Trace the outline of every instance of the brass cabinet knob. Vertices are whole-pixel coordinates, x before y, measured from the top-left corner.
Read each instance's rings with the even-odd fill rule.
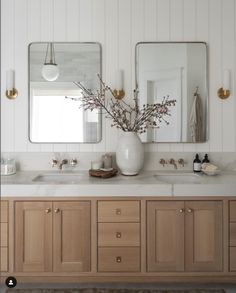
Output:
[[[187,213],[192,213],[194,211],[190,208],[189,207],[187,211],[189,212]]]
[[[117,256],[119,257],[116,257],[116,261],[117,263],[121,263],[122,261],[122,260],[121,256]]]
[[[182,213],[184,212],[184,209],[180,209],[179,212]]]
[[[51,211],[50,207],[49,209],[48,207],[45,211],[46,213],[50,213]]]
[[[121,215],[121,209],[116,209],[116,215]]]
[[[56,213],[57,213],[61,210],[58,208],[57,208],[53,211]]]
[[[121,232],[116,232],[116,238],[121,238],[122,234],[121,236]]]

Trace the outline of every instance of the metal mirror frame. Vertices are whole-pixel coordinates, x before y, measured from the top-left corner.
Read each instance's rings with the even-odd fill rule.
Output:
[[[102,141],[102,130],[103,126],[102,119],[102,111],[100,110],[98,111],[100,128],[100,140],[99,140],[95,142],[36,142],[32,141],[30,136],[31,130],[31,125],[30,121],[31,117],[30,110],[31,112],[31,106],[30,87],[30,49],[32,45],[37,44],[46,44],[50,42],[32,42],[28,44],[28,68],[27,66],[28,72],[28,138],[30,142],[30,143],[37,144],[96,144]],[[87,45],[93,44],[98,45],[100,54],[99,53],[100,61],[100,65],[99,63],[100,68],[100,72],[99,73],[102,79],[102,47],[101,43],[97,42],[54,42],[53,40],[53,44],[67,44],[65,43],[72,44],[89,44]],[[101,91],[101,87],[100,85],[100,89]]]
[[[136,43],[135,48],[135,88],[138,89],[138,46],[144,44],[201,44],[205,45],[206,51],[206,66],[205,70],[206,90],[206,108],[207,106],[205,118],[206,123],[205,130],[206,135],[205,136],[205,140],[200,142],[160,142],[156,141],[144,142],[143,143],[168,143],[175,144],[173,143],[180,144],[178,143],[191,144],[195,144],[204,143],[208,141],[209,139],[209,70],[208,72],[209,64],[209,58],[208,54],[209,50],[207,43],[203,41],[185,41],[187,42],[182,41],[164,42],[158,42],[153,41],[149,42],[140,42]]]

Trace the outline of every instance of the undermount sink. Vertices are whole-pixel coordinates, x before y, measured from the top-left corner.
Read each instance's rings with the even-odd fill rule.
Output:
[[[196,184],[201,183],[201,176],[197,174],[193,173],[189,173],[185,172],[181,173],[175,172],[177,173],[171,173],[165,172],[167,173],[158,173],[153,176],[157,179],[157,180],[172,184],[185,184],[192,183]]]
[[[31,180],[35,182],[50,183],[69,184],[75,184],[80,182],[81,180],[81,174],[73,173],[51,173],[46,174],[40,174]]]

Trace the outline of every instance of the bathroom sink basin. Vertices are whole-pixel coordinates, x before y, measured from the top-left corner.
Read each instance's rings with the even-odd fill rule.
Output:
[[[47,183],[51,183],[66,184],[75,184],[80,182],[81,180],[82,175],[81,174],[73,173],[54,173],[50,174],[40,174],[31,180],[35,182]]]
[[[184,173],[186,172],[180,173],[171,173],[165,172],[167,173],[158,173],[153,176],[158,180],[168,183],[173,184],[189,184],[187,183],[193,184],[191,183],[196,184],[201,183],[201,175],[200,175],[193,173]]]

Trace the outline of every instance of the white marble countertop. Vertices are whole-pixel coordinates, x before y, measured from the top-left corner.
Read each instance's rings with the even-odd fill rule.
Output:
[[[215,176],[200,175],[198,183],[177,183],[171,184],[157,179],[154,175],[158,173],[157,171],[145,171],[136,176],[123,176],[119,174],[117,176],[107,179],[102,179],[89,176],[87,171],[83,171],[75,172],[74,174],[79,176],[79,182],[75,183],[71,182],[64,184],[58,183],[38,182],[32,181],[38,174],[55,174],[55,172],[45,171],[23,171],[11,176],[1,176],[1,196],[4,197],[59,197],[63,196],[67,197],[84,196],[156,196],[236,196],[236,172],[223,172],[219,175]]]

